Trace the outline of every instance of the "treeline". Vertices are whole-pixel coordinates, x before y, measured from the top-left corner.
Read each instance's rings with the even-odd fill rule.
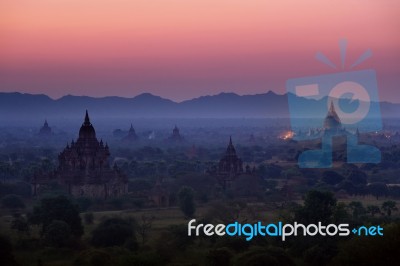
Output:
[[[1,256],[0,265],[50,265],[56,262],[71,265],[114,265],[118,266],[133,265],[252,265],[355,265],[395,265],[400,258],[397,249],[400,243],[400,224],[396,202],[387,200],[379,206],[370,205],[364,206],[362,202],[338,203],[332,193],[314,190],[305,195],[303,204],[289,202],[282,208],[276,209],[277,215],[274,221],[266,221],[262,212],[254,205],[239,200],[227,200],[210,203],[201,213],[197,213],[192,188],[182,187],[178,193],[179,205],[186,218],[181,225],[165,225],[161,228],[155,228],[154,224],[159,218],[144,213],[135,219],[128,215],[94,217],[92,213],[80,214],[79,206],[66,196],[54,196],[41,199],[35,207],[25,215],[14,214],[9,229],[15,234],[12,242],[5,236],[0,237]],[[194,216],[200,223],[225,224],[237,221],[244,223],[254,223],[258,221],[292,223],[297,222],[305,224],[317,223],[330,224],[349,223],[351,228],[361,226],[379,225],[384,228],[384,236],[356,236],[352,234],[346,237],[333,236],[328,238],[323,236],[289,236],[284,242],[278,237],[255,236],[251,241],[246,241],[244,237],[188,236],[187,223]],[[10,198],[1,203],[10,204]]]

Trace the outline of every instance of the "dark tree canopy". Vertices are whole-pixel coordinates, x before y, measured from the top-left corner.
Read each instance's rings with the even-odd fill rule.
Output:
[[[354,169],[350,171],[349,170],[348,179],[350,181],[355,185],[366,185],[367,183],[367,177],[366,173],[362,171],[357,169]]]
[[[323,172],[322,181],[330,185],[335,185],[343,181],[344,177],[337,173],[337,172],[329,170],[330,171],[327,171]]]
[[[381,211],[379,207],[380,206],[372,205],[368,205],[366,211],[373,216],[376,214],[382,213],[381,212]]]
[[[17,215],[14,215],[14,219],[11,222],[11,227],[9,227],[13,230],[15,230],[20,234],[24,234],[28,235],[30,232],[29,224],[26,218],[23,216],[19,214],[15,214]]]
[[[46,242],[47,245],[57,247],[62,247],[67,245],[71,237],[71,232],[70,227],[66,222],[57,220],[54,220],[46,229],[46,230],[44,234],[44,238]]]
[[[377,198],[377,199],[382,196],[387,196],[388,194],[388,189],[386,184],[382,182],[375,182],[368,185],[368,192]]]
[[[331,192],[324,192],[313,190],[307,193],[304,202],[304,206],[297,211],[295,216],[297,221],[300,222],[307,223],[305,224],[319,222],[326,223],[330,221],[335,210],[336,204],[336,200]]]
[[[352,211],[353,218],[356,219],[361,218],[359,217],[363,215],[367,212],[366,210],[362,204],[361,202],[357,201],[351,201],[348,206]]]
[[[102,247],[119,246],[124,245],[130,238],[135,240],[135,234],[133,222],[125,219],[119,218],[109,218],[101,223],[93,230],[92,234],[91,243],[96,247]]]
[[[397,210],[398,208],[396,206],[396,202],[394,201],[387,201],[383,202],[382,206],[382,210],[384,210],[386,212],[387,216],[391,216],[392,212]]]
[[[193,189],[190,187],[184,186],[179,190],[178,194],[179,204],[181,209],[185,216],[189,217],[193,217],[195,211],[194,193]]]
[[[58,196],[54,197],[43,198],[38,206],[35,206],[33,211],[29,218],[29,219],[32,224],[38,224],[42,225],[42,235],[46,232],[47,227],[55,220],[64,221],[70,228],[73,235],[77,236],[81,236],[83,233],[83,228],[79,214],[79,207],[71,202],[67,197],[63,196]]]

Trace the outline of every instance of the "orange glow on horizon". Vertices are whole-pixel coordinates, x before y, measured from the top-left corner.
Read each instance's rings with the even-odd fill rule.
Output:
[[[280,139],[285,140],[289,140],[293,138],[295,134],[293,131],[289,131],[282,133],[279,137]]]

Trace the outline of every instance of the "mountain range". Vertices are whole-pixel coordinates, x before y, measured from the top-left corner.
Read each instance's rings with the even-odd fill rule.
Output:
[[[66,117],[81,117],[85,109],[98,116],[111,117],[131,117],[150,118],[154,117],[194,118],[266,118],[289,117],[288,94],[277,94],[270,91],[264,94],[248,95],[239,95],[232,93],[221,93],[217,95],[200,97],[178,103],[149,93],[144,93],[132,98],[112,97],[97,98],[85,96],[76,96],[68,95],[55,100],[43,94],[39,95],[20,93],[0,93],[0,119],[6,119],[11,117],[26,118],[34,117],[47,118],[59,116]],[[303,98],[296,99],[304,106],[303,115],[312,117],[316,110],[326,110],[326,99],[315,100]],[[385,117],[397,117],[400,112],[400,104],[380,102],[381,113]]]

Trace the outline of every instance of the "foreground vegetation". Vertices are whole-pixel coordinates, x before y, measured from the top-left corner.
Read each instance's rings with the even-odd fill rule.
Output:
[[[337,201],[331,192],[310,191],[303,200],[287,202],[283,205],[266,201],[249,203],[243,200],[214,200],[200,206],[196,203],[195,213],[191,213],[190,217],[184,214],[184,207],[176,207],[157,209],[81,212],[76,200],[60,195],[45,196],[29,211],[22,214],[21,207],[8,209],[3,205],[1,223],[1,265],[236,265],[352,265],[356,264],[361,265],[391,265],[400,258],[396,249],[400,243],[400,225],[397,207],[399,203],[385,198],[378,200],[374,198],[355,198],[344,201]],[[257,237],[247,242],[244,237],[187,237],[187,221],[194,216],[200,222],[215,223],[229,223],[233,221],[248,222],[261,221],[265,223],[281,221],[290,223],[296,221],[306,224],[321,221],[328,223],[349,223],[353,226],[366,225],[380,225],[384,227],[384,236],[370,237],[355,237],[351,235],[347,237],[290,237],[284,242],[274,237]]]

